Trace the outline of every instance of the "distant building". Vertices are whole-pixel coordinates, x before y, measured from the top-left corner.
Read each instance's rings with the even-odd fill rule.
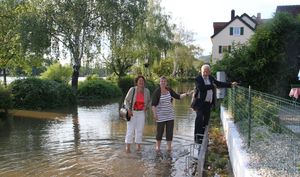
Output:
[[[231,13],[231,20],[228,22],[215,22],[213,23],[214,33],[211,37],[212,43],[212,62],[214,63],[217,61],[222,59],[224,53],[227,52],[231,52],[232,45],[233,43],[237,44],[241,44],[246,43],[249,39],[255,32],[255,30],[258,24],[262,23],[261,15],[259,12],[256,17],[254,16],[250,17],[249,15],[245,13],[240,16],[236,16],[234,10],[232,10]]]
[[[277,6],[276,11],[276,13],[282,12],[285,13],[289,13],[293,15],[294,16],[298,16],[296,15],[300,14],[300,5],[288,5],[286,6]]]

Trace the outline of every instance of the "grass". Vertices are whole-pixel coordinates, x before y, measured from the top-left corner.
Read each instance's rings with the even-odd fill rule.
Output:
[[[211,176],[215,176],[219,175],[221,177],[233,177],[233,175],[229,158],[228,150],[225,137],[224,136],[220,119],[220,112],[219,110],[220,106],[218,105],[212,110],[211,115],[210,122],[209,137],[208,150],[204,167],[204,176],[210,177]]]

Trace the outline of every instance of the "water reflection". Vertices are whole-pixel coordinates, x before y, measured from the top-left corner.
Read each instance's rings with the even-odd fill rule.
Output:
[[[145,127],[143,147],[142,151],[138,152],[133,148],[131,153],[125,153],[124,148],[124,139],[126,128],[126,122],[118,118],[119,101],[113,101],[105,104],[95,103],[91,105],[81,104],[76,108],[71,110],[61,110],[56,112],[64,115],[63,119],[42,119],[23,117],[12,117],[7,120],[5,128],[0,130],[0,176],[98,176],[121,177],[134,176],[154,176],[152,177],[167,176],[178,177],[184,176],[185,158],[188,154],[188,145],[192,143],[193,135],[194,113],[187,109],[191,100],[187,98],[183,100],[174,102],[176,113],[174,132],[173,150],[170,152],[166,152],[166,142],[162,140],[162,151],[157,154],[154,148],[155,142],[155,124],[149,112]]]

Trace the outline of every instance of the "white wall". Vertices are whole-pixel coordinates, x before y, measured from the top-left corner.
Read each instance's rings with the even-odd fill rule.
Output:
[[[223,53],[219,54],[219,46],[227,46],[232,45],[233,41],[235,43],[246,43],[249,39],[254,33],[252,30],[238,19],[236,19],[229,25],[225,28],[218,34],[212,38],[212,45],[213,43],[212,51],[212,55],[213,61],[221,60],[223,56]],[[244,35],[230,35],[230,27],[244,27]]]

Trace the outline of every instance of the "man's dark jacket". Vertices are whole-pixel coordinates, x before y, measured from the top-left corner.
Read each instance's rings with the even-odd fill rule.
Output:
[[[198,75],[195,79],[195,85],[194,96],[193,100],[191,104],[191,108],[192,108],[195,110],[201,109],[205,101],[206,95],[207,97],[207,92],[208,90],[212,90],[213,92],[213,99],[212,104],[215,105],[216,99],[216,91],[214,85],[218,86],[216,87],[219,88],[227,88],[231,87],[231,83],[229,82],[220,82],[210,75],[209,74],[210,85],[205,85],[204,79],[203,79],[202,75]]]

